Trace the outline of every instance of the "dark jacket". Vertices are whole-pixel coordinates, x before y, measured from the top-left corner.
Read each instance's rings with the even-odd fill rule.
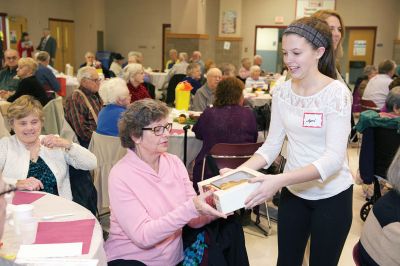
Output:
[[[46,37],[42,37],[39,43],[39,44],[36,49],[41,51],[45,51],[48,52],[52,60],[53,59],[54,59],[56,54],[57,44],[56,39],[55,39],[52,37],[50,35],[45,45],[44,49],[41,49],[42,43],[44,42],[45,38]]]
[[[21,80],[16,91],[14,95],[10,96],[7,100],[9,102],[13,102],[20,97],[24,95],[30,95],[36,98],[42,105],[43,106],[45,106],[49,100],[44,89],[38,81],[35,76],[31,76]]]

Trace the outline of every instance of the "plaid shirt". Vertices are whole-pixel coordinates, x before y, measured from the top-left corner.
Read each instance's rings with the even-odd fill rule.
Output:
[[[88,142],[90,141],[93,131],[95,131],[97,126],[93,116],[86,104],[84,98],[78,93],[73,93],[66,99],[65,110],[65,117],[68,122],[71,126],[77,135],[79,139]],[[89,102],[97,115],[102,107],[103,103],[98,93],[93,93],[82,87],[78,87],[87,97]]]

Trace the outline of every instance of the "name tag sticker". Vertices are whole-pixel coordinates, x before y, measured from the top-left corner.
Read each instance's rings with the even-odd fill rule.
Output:
[[[303,115],[303,121],[302,126],[308,128],[322,128],[323,124],[323,113],[309,113],[305,112]]]

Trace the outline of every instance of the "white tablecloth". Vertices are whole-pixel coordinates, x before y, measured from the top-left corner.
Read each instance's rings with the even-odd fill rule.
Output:
[[[74,215],[72,216],[54,219],[50,221],[69,221],[93,218],[96,219],[92,214],[90,211],[72,201],[50,194],[45,193],[45,196],[32,203],[34,206],[34,217],[40,218],[44,216],[71,213]],[[103,240],[102,229],[98,221],[96,220],[91,243],[89,253],[81,256],[78,258],[85,259],[98,259],[99,261],[98,266],[107,265],[106,255],[103,246]],[[20,245],[18,240],[15,235],[13,226],[6,222],[3,238],[2,240],[4,245],[0,250],[0,255],[16,255]],[[38,194],[43,192],[34,192]]]
[[[245,100],[246,101],[252,106],[261,106],[267,104],[265,103],[271,104],[272,98],[273,97],[269,94],[261,94],[257,95],[254,93],[249,93],[245,92],[244,96]]]
[[[191,162],[195,159],[202,147],[202,141],[195,138],[195,135],[191,129],[188,130],[187,147],[187,160],[186,165],[188,166],[190,162]],[[174,134],[173,131],[169,138],[168,152],[176,155],[182,160],[183,160],[184,150],[184,135],[183,133],[179,134]],[[182,129],[185,125],[174,122],[173,125],[173,129]]]
[[[164,83],[165,82],[167,77],[167,73],[161,72],[149,72],[150,82],[154,85],[156,90],[162,89],[162,87]]]

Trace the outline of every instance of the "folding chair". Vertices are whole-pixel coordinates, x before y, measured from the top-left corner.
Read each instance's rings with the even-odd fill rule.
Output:
[[[202,180],[204,179],[204,175],[206,166],[210,167],[210,170],[217,175],[220,169],[225,168],[237,168],[251,157],[252,157],[257,150],[263,143],[261,142],[259,143],[249,143],[237,144],[219,143],[214,145],[209,152],[207,156],[203,159],[202,172]],[[266,230],[260,226],[260,215],[258,205],[255,209],[256,218],[255,225],[267,236],[271,227],[270,219],[266,202],[265,201],[266,212],[266,216],[268,223],[268,229]]]
[[[361,99],[361,111],[372,110],[378,112],[380,112],[380,110],[374,102],[370,100],[367,100]]]

